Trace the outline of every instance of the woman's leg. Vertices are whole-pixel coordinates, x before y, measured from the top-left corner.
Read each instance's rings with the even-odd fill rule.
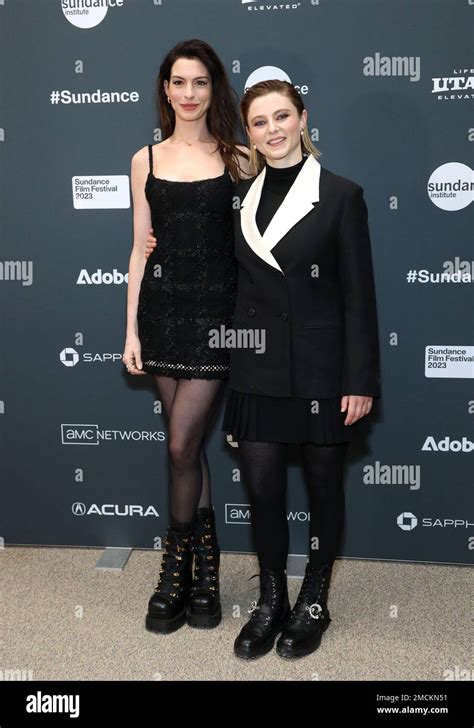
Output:
[[[297,658],[311,653],[319,647],[324,632],[331,622],[327,602],[333,564],[340,545],[344,524],[345,502],[343,486],[343,472],[348,443],[329,445],[318,445],[314,443],[305,443],[301,445],[303,460],[303,466],[309,492],[310,508],[310,534],[309,561],[306,567],[304,579],[299,594],[288,621],[277,643],[276,650],[280,656],[288,658]]]
[[[290,610],[287,588],[286,569],[288,550],[288,523],[286,509],[286,444],[282,443],[256,442],[239,440],[239,454],[241,459],[243,479],[248,490],[251,505],[253,534],[260,567],[260,596],[257,602],[252,605],[250,618],[241,630],[234,643],[234,651],[237,656],[248,659],[256,658],[269,652],[272,648],[276,637],[287,620]]]
[[[345,518],[344,467],[348,443],[344,443],[329,445],[320,445],[309,442],[301,445],[304,472],[309,496],[310,510],[310,524],[309,559],[311,566],[315,569],[326,564],[332,565],[338,553],[343,533]]]
[[[200,454],[201,467],[202,473],[202,485],[201,494],[198,506],[198,508],[210,508],[211,503],[210,480],[210,476],[209,467],[206,454],[203,448]]]
[[[158,390],[169,418],[170,504],[170,527],[167,533],[159,582],[149,602],[146,622],[147,628],[155,631],[169,633],[181,627],[190,616],[188,612],[194,597],[196,602],[192,621],[200,622],[192,626],[216,626],[220,620],[220,606],[218,588],[218,559],[219,553],[212,516],[207,510],[207,518],[203,519],[203,509],[197,514],[198,505],[202,496],[203,475],[202,468],[202,447],[215,398],[222,380],[180,380],[176,382],[168,377],[157,377]],[[201,532],[205,535],[206,554],[201,554],[200,546]],[[199,568],[192,573],[193,551]],[[195,586],[200,589],[198,594]]]
[[[252,526],[255,545],[259,561],[260,569],[270,569],[276,571],[284,571],[286,567],[289,540],[288,523],[286,508],[286,491],[287,485],[286,462],[287,445],[283,443],[259,442],[239,440],[239,454],[241,461],[243,480],[248,490],[252,512]]]
[[[179,380],[171,409],[169,424],[169,448],[171,481],[170,496],[171,520],[180,523],[192,523],[201,498],[203,485],[203,475],[201,455],[206,430],[219,388],[222,384],[222,380]]]
[[[155,376],[157,387],[169,421],[170,487],[170,501],[171,523],[188,523],[192,520],[197,507],[210,507],[210,480],[207,459],[202,445],[215,398],[222,382],[221,380],[176,380],[169,377]]]

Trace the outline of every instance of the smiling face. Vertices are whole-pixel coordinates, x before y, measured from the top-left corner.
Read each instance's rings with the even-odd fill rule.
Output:
[[[246,129],[251,141],[266,158],[269,163],[276,162],[284,162],[285,166],[298,163],[302,159],[301,144],[301,131],[305,125],[307,117],[306,109],[299,117],[297,109],[285,94],[271,92],[253,100],[249,106]]]
[[[185,121],[194,121],[202,117],[207,111],[211,103],[212,95],[212,87],[210,75],[205,65],[198,59],[180,58],[172,65],[169,82],[164,80],[164,89],[170,100],[176,116]]]

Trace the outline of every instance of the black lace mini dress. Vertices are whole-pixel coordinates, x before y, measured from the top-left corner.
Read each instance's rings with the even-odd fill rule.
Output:
[[[212,332],[231,327],[237,287],[237,263],[234,256],[234,244],[232,206],[235,184],[226,168],[221,176],[189,182],[171,181],[155,177],[153,170],[153,149],[148,145],[150,170],[145,187],[145,194],[150,206],[153,231],[158,243],[146,263],[140,289],[137,313],[138,332],[144,372],[181,379],[229,379],[229,349],[215,345],[220,339]]]

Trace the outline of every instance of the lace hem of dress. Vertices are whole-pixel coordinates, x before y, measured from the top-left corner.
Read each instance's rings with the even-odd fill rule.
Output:
[[[143,365],[153,369],[155,373],[162,373],[170,375],[178,374],[185,378],[210,378],[209,375],[216,374],[221,374],[227,377],[229,373],[229,365],[211,364],[213,365],[194,365],[174,364],[162,361],[150,360],[145,360]]]

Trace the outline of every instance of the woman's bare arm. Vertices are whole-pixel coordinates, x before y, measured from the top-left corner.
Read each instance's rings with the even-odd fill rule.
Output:
[[[141,357],[141,344],[139,339],[137,317],[139,293],[146,263],[145,254],[146,235],[151,225],[151,214],[148,202],[145,195],[145,186],[148,166],[147,155],[147,147],[143,147],[132,157],[131,166],[131,182],[133,205],[133,245],[129,263],[127,298],[127,318],[126,339],[122,361],[131,375],[144,375]]]
[[[138,336],[137,321],[138,298],[146,262],[145,255],[146,240],[151,224],[151,217],[150,208],[145,195],[145,185],[148,172],[148,147],[143,147],[131,159],[131,184],[133,203],[133,246],[129,264],[129,272],[127,298],[127,336]]]

